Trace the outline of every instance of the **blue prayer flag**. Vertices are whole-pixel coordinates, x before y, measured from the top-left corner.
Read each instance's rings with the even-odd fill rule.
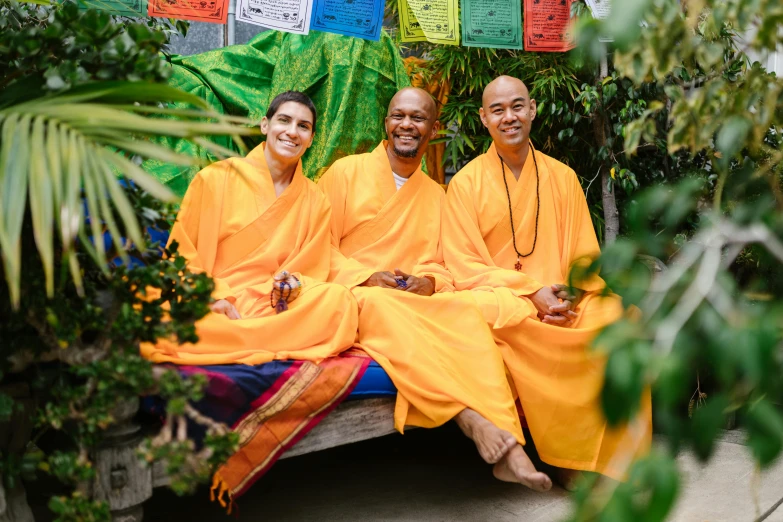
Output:
[[[385,4],[385,0],[315,0],[312,13],[310,29],[324,31],[376,41],[380,39]]]

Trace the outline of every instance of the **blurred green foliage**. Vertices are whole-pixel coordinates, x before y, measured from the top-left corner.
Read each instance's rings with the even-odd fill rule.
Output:
[[[31,4],[1,0],[0,20],[0,92],[14,83],[17,87],[10,93],[4,93],[3,99],[16,98],[17,91],[26,90],[29,98],[40,95],[40,90],[56,92],[90,81],[98,80],[163,82],[169,77],[171,71],[162,55],[173,32],[187,32],[187,22],[153,18],[145,20],[127,18],[116,24],[111,15],[103,11],[79,9],[75,3],[67,2],[57,9]]]
[[[648,142],[673,158],[687,157],[686,166],[670,167],[676,176],[663,176],[655,186],[636,195],[625,209],[625,237],[606,247],[591,269],[601,271],[611,288],[642,310],[642,318],[623,320],[605,329],[594,344],[609,355],[602,401],[608,420],[614,424],[632,419],[644,387],[652,387],[656,429],[666,435],[666,450],[632,465],[627,484],[618,485],[595,479],[577,495],[573,520],[665,520],[678,487],[674,455],[687,448],[706,461],[712,455],[717,437],[731,415],[737,415],[747,432],[748,449],[762,468],[779,458],[783,443],[783,356],[783,300],[780,292],[783,275],[783,186],[780,139],[783,122],[783,81],[746,58],[745,51],[773,52],[783,39],[778,29],[783,21],[783,5],[776,1],[725,0],[721,1],[636,0],[615,4],[610,18],[603,22],[584,19],[579,32],[586,52],[601,53],[601,48],[590,44],[600,35],[613,37],[616,76],[636,89],[655,88],[658,99],[633,115],[619,130],[627,160],[642,156]],[[668,269],[654,276],[638,261],[641,254],[670,260]],[[582,274],[572,274],[575,287]],[[710,388],[703,390],[706,375]]]
[[[204,101],[164,85],[170,70],[162,54],[173,31],[185,31],[188,23],[153,19],[141,21],[78,8],[70,2],[48,6],[0,0],[0,242],[3,254],[3,276],[0,289],[0,421],[13,430],[27,417],[33,424],[33,440],[25,452],[0,446],[0,478],[6,487],[47,474],[61,483],[64,494],[55,491],[48,504],[57,521],[110,520],[109,506],[91,497],[89,483],[96,478],[89,451],[100,443],[119,413],[142,395],[157,394],[170,404],[170,423],[139,449],[139,460],[166,459],[173,487],[179,494],[191,490],[234,451],[238,439],[222,425],[209,425],[203,447],[198,450],[182,428],[172,437],[172,429],[195,416],[189,402],[201,398],[205,379],[184,380],[173,370],[161,371],[140,356],[138,344],[169,336],[183,342],[197,342],[194,322],[208,313],[213,284],[208,275],[190,272],[174,243],[167,250],[153,238],[169,229],[175,213],[167,191],[137,167],[145,156],[183,162],[174,152],[146,141],[147,136],[172,135],[197,140],[212,134],[246,135],[250,131],[203,109]],[[191,102],[193,109],[169,110],[167,101]],[[20,384],[32,393],[33,401],[15,392]],[[157,118],[161,113],[175,117],[164,121]]]

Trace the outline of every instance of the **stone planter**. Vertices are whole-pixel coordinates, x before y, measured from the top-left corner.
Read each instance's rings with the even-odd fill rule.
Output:
[[[95,499],[107,502],[111,510],[113,522],[141,522],[143,515],[142,503],[152,496],[152,469],[142,464],[137,456],[136,451],[141,439],[140,427],[133,421],[139,407],[139,399],[134,397],[121,402],[113,413],[115,421],[104,433],[102,444],[90,451],[96,472],[96,477],[92,487],[92,495]]]

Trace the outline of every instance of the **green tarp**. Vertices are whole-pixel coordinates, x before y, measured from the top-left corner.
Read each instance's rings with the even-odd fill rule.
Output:
[[[410,84],[400,54],[387,34],[383,33],[380,42],[375,42],[328,33],[312,32],[306,36],[268,31],[258,35],[246,45],[237,45],[192,56],[175,56],[171,60],[174,70],[170,84],[205,99],[219,113],[247,117],[254,121],[261,121],[273,96],[288,90],[302,90],[314,100],[318,113],[317,130],[314,143],[303,159],[305,175],[313,179],[321,167],[326,167],[345,155],[369,151],[385,136],[383,122],[389,101],[397,90]],[[201,158],[200,167],[184,167],[151,160],[144,162],[143,167],[181,196],[197,171],[216,159],[200,147],[184,140],[170,139],[167,143],[177,150]],[[216,143],[236,150],[228,138],[214,138]],[[250,148],[258,143],[247,142]]]

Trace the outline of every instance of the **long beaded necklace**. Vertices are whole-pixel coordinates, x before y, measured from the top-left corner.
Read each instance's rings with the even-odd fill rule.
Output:
[[[517,255],[517,261],[514,267],[516,271],[521,271],[522,267],[521,259],[530,256],[533,252],[536,246],[539,215],[540,209],[539,180],[539,172],[534,149],[531,142],[530,147],[535,167],[536,177],[536,200],[537,204],[535,226],[534,240],[530,251],[526,254],[521,254],[517,248],[516,243],[514,221],[511,200],[505,170],[505,163],[498,153],[502,168],[503,178],[509,205],[509,212],[512,235],[512,241],[514,250]]]

